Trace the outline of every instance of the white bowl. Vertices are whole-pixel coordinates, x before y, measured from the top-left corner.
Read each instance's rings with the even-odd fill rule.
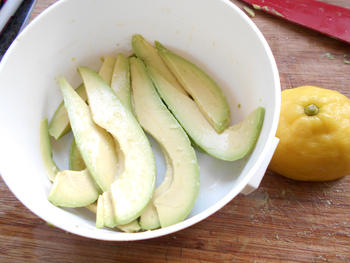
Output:
[[[154,238],[186,228],[206,218],[221,208],[241,192],[248,193],[257,188],[269,162],[277,144],[275,136],[280,110],[280,85],[278,71],[271,51],[263,36],[249,18],[237,7],[229,1],[221,0],[154,0],[150,1],[140,0],[62,0],[53,5],[35,19],[17,38],[4,57],[0,65],[0,121],[1,125],[0,138],[0,172],[7,185],[19,200],[34,213],[51,224],[75,234],[96,239],[121,241]],[[108,229],[96,229],[94,215],[84,209],[63,209],[53,206],[47,199],[51,186],[41,160],[39,148],[39,122],[44,117],[50,118],[58,104],[62,99],[55,77],[65,75],[72,84],[77,85],[81,82],[75,68],[80,65],[87,65],[97,70],[101,63],[100,57],[120,51],[131,53],[131,36],[136,33],[141,33],[149,41],[158,40],[203,67],[221,86],[231,105],[232,122],[240,121],[251,111],[260,105],[266,107],[266,115],[262,131],[254,152],[243,160],[232,162],[220,161],[198,152],[201,175],[201,184],[198,199],[188,219],[175,225],[159,230],[137,233],[121,233]],[[71,137],[66,135],[60,143],[54,143],[55,155],[58,165],[62,168],[67,168],[68,158],[66,148]],[[164,168],[159,153],[155,151],[160,175]]]

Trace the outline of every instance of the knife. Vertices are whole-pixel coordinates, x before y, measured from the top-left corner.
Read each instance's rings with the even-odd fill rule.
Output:
[[[32,11],[37,0],[29,0],[19,1],[8,0],[1,6],[0,19],[0,26],[4,26],[0,33],[0,62],[7,49],[13,41],[19,32],[24,28],[28,21],[30,17]]]
[[[346,42],[350,44],[350,9],[314,0],[241,0],[251,5],[255,8],[298,24],[335,38]]]
[[[11,0],[7,2],[6,2],[0,10],[0,32],[1,32],[9,20],[15,13],[18,8],[22,2],[24,0]],[[2,2],[1,0],[0,3]]]

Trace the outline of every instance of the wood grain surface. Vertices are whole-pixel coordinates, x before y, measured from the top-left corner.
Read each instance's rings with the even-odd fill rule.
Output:
[[[91,240],[73,235],[52,227],[34,215],[19,202],[0,178],[0,262],[142,262],[350,262],[350,176],[333,182],[323,183],[303,183],[289,180],[268,170],[259,189],[249,196],[239,196],[215,214],[202,222],[177,233],[153,240],[121,243]],[[263,33],[272,49],[278,65],[283,90],[307,84],[337,90],[350,97],[350,65],[344,64],[344,55],[350,56],[350,46],[312,31],[257,11],[253,20]],[[38,0],[33,18],[55,1],[51,0]],[[350,9],[350,0],[330,0],[326,2],[342,5]],[[235,5],[244,6],[239,2],[234,0]],[[329,59],[328,52],[335,58]]]

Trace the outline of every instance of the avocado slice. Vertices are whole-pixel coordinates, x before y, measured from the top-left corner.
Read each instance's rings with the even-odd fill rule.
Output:
[[[99,228],[103,228],[104,226],[104,202],[103,195],[100,195],[97,202],[87,206],[85,207],[88,209],[92,212],[96,214],[96,227]],[[141,228],[137,220],[135,220],[130,223],[125,225],[121,225],[117,226],[118,229],[124,232],[130,233],[137,232],[142,229]],[[114,217],[114,213],[109,216]]]
[[[130,91],[130,76],[129,63],[128,58],[123,55],[124,54],[119,53],[117,56],[115,64],[112,75],[111,82],[110,84],[112,89],[116,94],[117,96],[124,105],[126,107],[131,111],[132,111],[132,107]]]
[[[94,182],[94,181],[87,170],[79,171],[74,171],[67,170],[63,171],[59,171],[56,175],[53,185],[48,198],[50,202],[57,206],[66,207],[83,207],[88,205],[96,201],[99,195],[99,191]]]
[[[100,195],[96,205],[96,203],[87,206],[86,208],[87,208],[92,212],[96,214],[96,227],[99,228],[103,228],[104,226],[104,200],[103,195]],[[125,225],[121,225],[117,226],[118,229],[124,232],[130,233],[137,232],[142,229],[141,228],[137,220],[135,220],[130,223]],[[114,213],[110,213],[109,215],[110,217],[114,217]]]
[[[99,72],[100,77],[105,80],[107,84],[110,83],[114,83],[114,89],[116,93],[124,104],[130,109],[132,109],[130,98],[130,90],[129,69],[129,65],[128,61],[124,55],[118,53],[117,60],[109,56],[105,58],[103,63]],[[73,139],[70,150],[70,157],[69,161],[70,166],[70,170],[74,170],[78,171],[82,170],[86,168],[85,164],[77,147],[74,139]],[[84,88],[85,97],[87,97],[86,93]]]
[[[132,111],[132,106],[130,92],[130,81],[129,62],[127,58],[123,54],[119,53],[116,59],[114,57],[108,56],[104,58],[104,61],[99,71],[99,74],[104,81],[110,86],[120,100],[128,109]]]
[[[182,86],[191,96],[197,104],[200,110],[205,117],[218,133],[220,133],[228,127],[230,120],[230,110],[226,99],[222,91],[212,78],[205,73],[204,71],[194,64],[182,57],[167,49],[160,43],[156,40],[155,44],[159,54],[167,66]]]
[[[107,57],[104,57],[103,63],[98,73],[105,82],[109,85],[110,85],[116,60],[114,57],[110,56],[105,56]]]
[[[164,149],[162,148],[163,155],[165,158],[166,166],[166,170],[162,183],[156,188],[152,198],[152,200],[147,206],[140,217],[140,225],[143,230],[152,230],[161,227],[158,214],[155,206],[154,205],[154,200],[164,192],[168,189],[171,184],[173,176],[173,170],[170,158],[169,159],[168,155]]]
[[[74,138],[73,138],[70,149],[69,158],[69,169],[75,171],[80,171],[86,169],[86,166],[82,157],[77,146]]]
[[[116,60],[112,57],[108,56],[104,58],[104,61],[99,72],[99,74],[104,81],[109,84],[123,104],[130,110],[132,110],[130,91],[130,82],[129,63],[127,58],[122,54],[118,54]],[[136,219],[130,223],[125,225],[120,225],[116,227],[125,232],[136,232],[140,230],[140,226]],[[114,221],[110,217],[115,215],[112,213],[108,213],[108,215],[103,215],[107,217],[106,222],[109,227],[114,227]],[[110,201],[106,206],[110,211],[110,206]],[[122,154],[117,149],[117,153],[120,157]],[[71,162],[78,162],[79,160],[78,158]],[[107,202],[111,198],[106,198]],[[121,165],[119,161],[118,166]],[[103,222],[101,228],[104,224]],[[99,217],[97,214],[97,218]]]
[[[191,211],[197,197],[199,188],[199,169],[195,152],[187,135],[180,125],[169,111],[160,98],[150,79],[147,74],[144,64],[140,59],[135,58],[131,58],[130,63],[134,106],[136,115],[142,127],[157,140],[169,157],[173,172],[172,178],[167,178],[157,190],[152,201],[157,211],[161,227],[169,226],[177,223],[185,219]],[[141,227],[145,228],[149,228],[148,224],[144,223],[144,217],[141,221]]]
[[[52,181],[53,185],[48,198],[50,202],[57,206],[68,207],[82,207],[95,202],[98,197],[98,189],[87,170],[79,171],[72,171],[70,170],[60,171],[52,158],[52,154],[50,141],[50,137],[48,131],[48,119],[42,119],[40,127],[40,148],[45,167],[48,172],[50,181]]]
[[[98,199],[96,208],[94,209],[96,214],[96,227],[99,228],[103,228],[104,226],[104,204],[103,195],[100,195]]]
[[[82,77],[88,96],[89,104],[94,122],[107,131],[115,138],[123,155],[124,168],[121,174],[117,176],[109,191],[112,197],[116,225],[122,225],[127,224],[139,217],[143,210],[151,199],[154,190],[156,173],[155,168],[155,161],[149,141],[131,111],[127,109],[114,93],[114,92],[96,72],[86,67],[79,67],[78,71]]]
[[[102,194],[103,200],[103,216],[104,226],[106,226],[110,228],[114,228],[117,224],[115,220],[114,212],[114,208],[112,199],[111,192],[107,191],[109,192],[105,192]]]
[[[52,158],[52,150],[49,133],[48,130],[48,121],[46,118],[41,121],[40,126],[40,148],[42,159],[50,181],[53,182],[57,173],[59,170],[56,164]]]
[[[59,139],[71,130],[70,125],[69,118],[66,110],[64,104],[63,100],[56,110],[49,124],[49,134],[55,138],[57,140]],[[75,90],[81,98],[85,101],[87,100],[87,97],[83,83],[77,88]]]
[[[64,99],[65,104],[76,143],[87,167],[90,173],[97,185],[103,192],[108,190],[113,181],[114,181],[117,167],[117,160],[113,138],[104,130],[96,125],[92,120],[90,110],[86,104],[65,79],[61,78],[59,82]]]
[[[109,56],[105,58],[101,68],[99,74],[104,81],[109,84],[123,104],[130,110],[132,110],[130,91],[130,82],[129,63],[127,58],[122,54],[118,54],[116,59]],[[120,225],[116,227],[124,232],[136,232],[140,230],[140,226],[137,220],[135,220],[130,223],[125,225]],[[114,221],[110,217],[114,217],[114,213],[106,213],[106,218],[107,226],[114,227]],[[110,209],[111,204],[110,202],[105,207],[110,211],[114,211]],[[117,153],[119,157],[122,155],[117,148]],[[111,200],[108,197],[106,202]],[[121,166],[120,161],[117,166]],[[123,158],[118,158],[119,161]]]
[[[187,92],[183,89],[174,76],[169,70],[164,62],[159,55],[156,49],[145,40],[141,35],[137,34],[132,36],[132,47],[134,52],[136,56],[142,59],[146,64],[148,63],[152,63],[152,64],[158,71],[162,73],[162,74],[178,91],[179,92],[187,96]]]
[[[248,115],[245,120],[228,128],[220,134],[216,132],[204,117],[197,106],[195,102],[188,97],[177,91],[178,90],[151,65],[147,65],[147,70],[157,90],[169,109],[180,123],[187,133],[198,146],[207,153],[219,159],[230,161],[234,161],[242,158],[252,151],[259,136],[263,123],[265,110],[263,107],[259,107]]]
[[[56,110],[49,124],[49,131],[50,135],[54,137],[57,140],[69,132],[71,129],[67,112],[64,106],[64,101],[62,101]],[[110,56],[106,56],[99,72],[100,76],[108,83],[110,84],[112,77],[115,62],[116,62],[115,58]],[[84,101],[87,101],[87,97],[83,83],[75,90]]]
[[[117,226],[118,229],[124,232],[128,233],[132,233],[139,232],[141,229],[140,225],[137,219],[127,224],[123,225],[121,225]]]

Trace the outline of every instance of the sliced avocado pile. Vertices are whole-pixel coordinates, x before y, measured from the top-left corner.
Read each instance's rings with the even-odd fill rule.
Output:
[[[187,60],[179,56],[167,49],[160,43],[156,40],[155,44],[159,54],[167,66],[175,76],[185,90],[189,93],[196,103],[200,111],[217,132],[221,132],[228,127],[230,119],[230,113],[228,104],[226,99],[220,88],[218,86],[207,74],[194,64]]]
[[[49,180],[54,183],[48,198],[54,205],[68,207],[82,207],[95,202],[99,194],[99,188],[98,188],[87,170],[77,171],[68,170],[60,171],[52,157],[52,149],[49,134],[48,121],[46,118],[41,121],[40,130],[40,145],[43,162],[48,174]]]
[[[116,156],[114,142],[110,134],[97,125],[93,120],[88,106],[63,77],[59,81],[65,104],[66,109],[70,120],[70,124],[74,135],[75,141],[83,159],[91,175],[102,192],[109,190],[110,186],[114,181],[117,167],[117,158]]]
[[[49,131],[47,119],[44,119],[41,124],[40,132],[41,140],[41,149],[44,163],[49,175],[50,180],[55,182],[49,196],[49,200],[57,206],[68,207],[81,207],[85,206],[91,211],[96,213],[97,207],[95,201],[98,199],[90,197],[100,190],[97,185],[91,184],[96,188],[87,187],[87,183],[84,184],[82,178],[91,183],[91,175],[85,170],[86,166],[79,149],[74,138],[70,149],[69,163],[70,171],[60,171],[53,160],[49,135]],[[70,131],[70,123],[66,109],[65,104],[60,104],[54,116],[57,116],[57,112],[64,111],[68,119],[52,117],[51,123],[60,130],[68,125]],[[114,68],[115,74],[125,77],[129,77],[128,59],[119,53],[118,57],[121,60],[116,71]],[[136,232],[140,230],[139,222],[135,220],[125,225],[118,225],[117,228],[125,232]],[[112,83],[112,77],[113,71],[106,70],[111,63],[112,59],[107,57],[102,66],[100,72],[104,78],[109,78]],[[129,82],[125,80],[121,82],[116,76],[115,78],[120,84],[114,84],[114,88],[119,92],[125,94],[130,91]],[[131,106],[130,96],[124,95],[124,101]],[[84,84],[75,91],[83,91],[87,100]],[[101,159],[108,157],[100,147]],[[115,151],[116,146],[113,142],[113,151]],[[117,161],[113,161],[112,164],[117,165]],[[117,157],[114,153],[112,158]],[[74,193],[79,193],[75,197]],[[84,135],[84,138],[89,137]],[[64,136],[62,135],[56,138]]]
[[[115,225],[126,224],[139,217],[139,216],[150,200],[154,191],[155,181],[155,162],[152,150],[148,140],[142,129],[132,113],[124,106],[113,91],[102,79],[97,73],[90,69],[85,67],[80,67],[79,72],[82,76],[88,97],[93,120],[101,127],[110,133],[118,143],[124,157],[124,169],[121,174],[117,176],[107,193],[110,193],[113,204],[116,208],[114,212]]]
[[[140,35],[134,35],[132,41],[134,53],[145,62],[149,76],[150,76],[157,90],[164,102],[195,144],[202,150],[216,158],[228,161],[234,161],[242,158],[252,151],[258,138],[263,123],[265,110],[261,106],[255,110],[243,121],[228,128],[225,127],[228,123],[226,118],[219,118],[222,116],[229,116],[227,105],[221,91],[212,79],[196,66],[185,59],[167,50],[159,42],[157,45],[158,51]],[[171,74],[170,69],[177,78],[178,82],[182,83],[184,88],[191,94],[192,98],[183,92],[179,92],[178,84],[168,78],[168,74]],[[210,105],[205,108],[212,110],[207,114],[202,113],[205,106],[202,102],[206,102]],[[160,64],[156,58],[156,54],[164,59],[165,64]],[[154,55],[151,57],[144,54],[151,50]],[[222,130],[223,127],[227,128],[219,134],[215,129]],[[212,118],[214,116],[219,117],[215,122]],[[215,107],[209,107],[212,102]],[[216,99],[211,98],[213,95]]]
[[[75,91],[65,78],[60,78],[59,82],[64,100],[58,107],[49,124],[47,119],[42,120],[40,128],[40,147],[43,160],[49,178],[53,185],[48,197],[51,203],[60,207],[85,207],[96,214],[96,228],[108,227],[131,233],[146,230],[152,230],[173,225],[186,219],[194,206],[198,194],[200,182],[198,161],[193,146],[219,159],[233,161],[244,157],[252,151],[260,134],[264,118],[264,108],[259,107],[246,117],[244,121],[229,127],[230,113],[227,101],[222,91],[212,78],[196,65],[171,51],[156,41],[155,47],[150,44],[140,35],[133,35],[132,46],[135,55],[128,58],[121,54],[105,57],[102,65],[98,73],[87,67],[77,68],[83,82]],[[69,153],[69,170],[60,171],[53,160],[50,140],[50,136],[57,140],[72,130],[74,136]],[[152,149],[145,132],[154,138],[160,145],[166,161],[166,169],[163,180],[159,186],[155,187],[156,167]]]
[[[157,224],[158,220],[162,228],[180,222],[186,218],[192,209],[198,193],[199,187],[199,169],[195,152],[185,132],[164,104],[158,95],[151,80],[147,74],[145,67],[142,61],[136,58],[130,58],[131,67],[132,87],[135,113],[142,127],[156,139],[166,153],[171,165],[172,177],[166,176],[162,184],[156,189],[151,202],[142,216],[140,221],[142,229],[151,229],[159,227]],[[158,214],[159,220],[154,212],[152,214],[152,204],[156,209]]]

